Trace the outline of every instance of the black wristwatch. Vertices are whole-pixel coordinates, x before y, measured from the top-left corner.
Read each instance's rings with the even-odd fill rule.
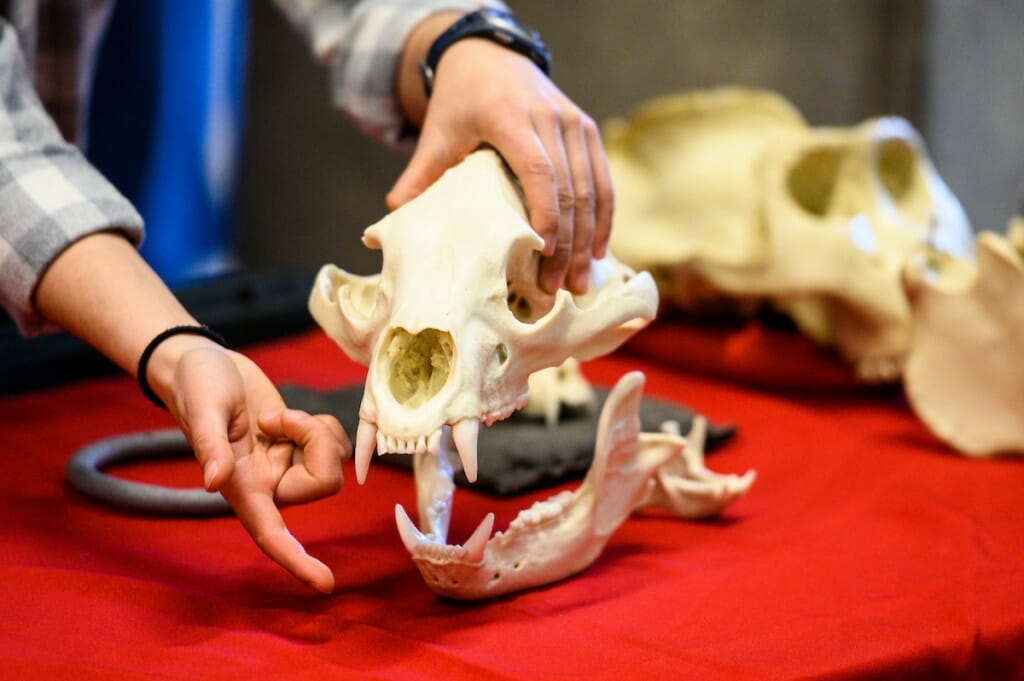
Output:
[[[550,74],[550,55],[537,32],[519,23],[509,12],[486,8],[466,14],[448,28],[433,42],[420,66],[421,73],[427,98],[431,95],[436,68],[444,52],[454,43],[465,38],[478,37],[489,39],[530,59],[546,74]]]

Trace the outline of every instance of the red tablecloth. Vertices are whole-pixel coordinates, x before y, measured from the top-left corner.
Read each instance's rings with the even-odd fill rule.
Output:
[[[830,678],[1024,678],[1024,461],[970,461],[950,453],[914,418],[898,391],[868,394],[844,390],[778,392],[680,371],[628,351],[585,365],[590,379],[606,386],[632,368],[648,373],[647,394],[672,399],[740,427],[740,436],[708,461],[719,472],[759,471],[750,494],[715,522],[695,523],[650,516],[627,521],[592,568],[567,582],[493,602],[466,605],[439,600],[422,584],[393,527],[394,502],[413,508],[414,490],[408,473],[376,465],[362,488],[347,467],[348,485],[334,498],[285,512],[292,531],[337,574],[336,593],[315,595],[263,557],[234,519],[174,520],[127,516],[92,504],[62,487],[63,466],[73,451],[100,437],[172,424],[123,377],[95,380],[59,389],[0,399],[0,424],[6,460],[0,486],[0,678],[102,679],[151,678],[269,679]],[[250,350],[273,379],[325,388],[360,381],[364,374],[318,332]],[[541,494],[502,500],[459,490],[452,535],[460,541],[489,509],[497,511],[499,527]],[[199,484],[198,466],[180,462],[142,466],[130,475],[171,484]],[[688,333],[653,329],[674,352],[686,353]]]

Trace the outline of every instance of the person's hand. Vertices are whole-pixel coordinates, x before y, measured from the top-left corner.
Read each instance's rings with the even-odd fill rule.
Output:
[[[440,59],[416,150],[406,168],[388,195],[387,204],[392,210],[419,195],[447,170],[483,144],[489,144],[500,153],[520,181],[527,200],[531,225],[545,241],[539,284],[551,294],[563,284],[574,293],[586,292],[591,257],[604,257],[611,228],[614,192],[598,127],[527,58],[484,39],[464,39],[451,46]]]
[[[257,545],[271,558],[297,578],[324,593],[334,590],[334,576],[325,564],[309,555],[288,530],[277,506],[309,502],[336,493],[343,484],[341,464],[351,453],[351,443],[336,418],[288,409],[272,383],[254,363],[245,356],[197,339],[178,338],[166,340],[164,344],[199,342],[179,356],[170,385],[161,396],[191,444],[204,473],[205,489],[221,492]]]

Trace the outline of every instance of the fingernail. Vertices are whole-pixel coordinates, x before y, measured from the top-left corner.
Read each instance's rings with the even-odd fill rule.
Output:
[[[544,237],[544,247],[542,253],[545,256],[550,256],[554,254],[556,246],[556,239],[555,235],[550,234]]]
[[[219,465],[215,459],[211,459],[204,467],[204,485],[206,489],[210,489],[213,481],[219,469]]]
[[[562,276],[557,273],[550,273],[545,280],[545,287],[548,293],[555,294],[560,287],[562,280]]]
[[[581,293],[585,293],[589,285],[589,271],[584,269],[576,273],[573,280],[573,287],[576,292]]]

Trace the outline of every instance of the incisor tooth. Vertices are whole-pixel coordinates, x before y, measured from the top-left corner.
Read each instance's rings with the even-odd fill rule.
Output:
[[[442,434],[442,430],[440,428],[429,436],[426,447],[428,452],[434,455],[438,455],[439,451]]]

